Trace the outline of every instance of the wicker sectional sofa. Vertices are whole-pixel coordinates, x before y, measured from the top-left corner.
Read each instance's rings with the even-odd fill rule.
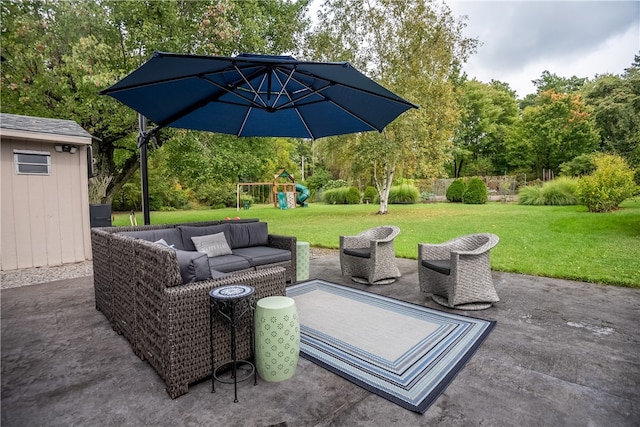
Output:
[[[151,365],[165,382],[168,393],[173,399],[187,392],[189,384],[211,376],[211,342],[208,291],[216,287],[240,283],[254,286],[256,300],[267,296],[285,295],[286,281],[296,281],[296,237],[271,235],[264,241],[265,224],[255,220],[242,220],[183,224],[95,228],[91,230],[96,308],[106,316],[115,331],[124,336],[130,343],[134,353]],[[243,262],[233,256],[227,259],[236,263],[235,270],[219,260],[212,260],[175,239],[176,235],[209,235],[213,232],[223,232],[228,239],[230,247],[242,254],[252,254],[259,259]],[[215,324],[214,329],[216,367],[230,361],[230,328],[224,324]],[[237,343],[238,358],[250,357],[251,339],[249,329],[240,327]],[[282,251],[290,251],[290,260],[282,261]],[[255,245],[242,248],[234,245],[242,241]],[[269,248],[276,249],[269,258]],[[258,237],[252,234],[252,230],[258,230]],[[209,269],[209,276],[205,270],[205,262]]]

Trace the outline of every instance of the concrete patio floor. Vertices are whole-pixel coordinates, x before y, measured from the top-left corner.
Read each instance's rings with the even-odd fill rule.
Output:
[[[211,394],[209,380],[191,386],[188,394],[170,400],[158,375],[148,364],[135,356],[126,340],[113,331],[103,314],[95,309],[92,276],[1,290],[1,426],[315,426],[481,426],[640,426],[640,290],[495,272],[494,279],[501,301],[489,310],[462,313],[498,322],[495,328],[468,363],[424,415],[415,414],[361,388],[302,358],[293,379],[281,383],[245,382],[239,386],[239,403],[233,403],[233,386],[219,385],[216,394]],[[311,260],[311,276],[445,310],[419,291],[415,260],[397,259],[403,277],[393,285],[368,287],[340,277],[338,256],[332,255]]]

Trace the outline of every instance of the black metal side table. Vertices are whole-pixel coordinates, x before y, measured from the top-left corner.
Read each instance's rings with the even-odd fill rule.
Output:
[[[257,385],[257,372],[254,364],[247,360],[238,360],[236,352],[236,335],[239,322],[247,314],[251,316],[250,322],[251,334],[251,353],[254,354],[253,331],[253,317],[254,307],[251,301],[251,297],[255,291],[253,287],[245,285],[230,285],[213,289],[209,293],[210,298],[211,338],[212,393],[215,392],[215,381],[217,380],[223,383],[234,384],[234,402],[238,402],[237,395],[237,383],[249,379],[253,373],[254,379],[254,385]],[[215,357],[214,322],[217,316],[220,316],[230,324],[231,328],[231,357],[232,361],[216,368],[215,363]],[[230,366],[231,372],[231,380],[224,379],[218,376],[218,371],[224,370]],[[241,378],[237,377],[239,365],[248,367],[247,373]]]

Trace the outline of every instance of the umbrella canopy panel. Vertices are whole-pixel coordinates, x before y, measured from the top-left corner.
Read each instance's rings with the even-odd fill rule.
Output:
[[[160,127],[172,127],[216,132],[241,136],[274,136],[308,138],[314,139],[334,135],[374,130],[382,131],[386,125],[408,109],[417,107],[368,78],[346,62],[336,63],[306,62],[287,56],[254,55],[244,54],[233,57],[198,56],[156,52],[151,59],[123,79],[101,93],[115,98],[148,118]]]

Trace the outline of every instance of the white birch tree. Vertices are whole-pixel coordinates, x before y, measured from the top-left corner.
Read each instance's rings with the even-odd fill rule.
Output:
[[[454,18],[449,8],[443,3],[427,0],[326,0],[319,13],[318,23],[309,36],[307,56],[316,60],[335,61],[345,60],[382,85],[408,100],[419,105],[420,109],[404,113],[379,134],[371,133],[329,138],[319,143],[320,151],[337,162],[334,166],[348,173],[350,178],[363,177],[374,181],[380,197],[380,214],[388,213],[388,194],[395,177],[399,172],[406,176],[433,177],[442,174],[445,162],[449,158],[454,128],[459,116],[454,93],[454,79],[459,76],[461,65],[476,48],[476,40],[463,37],[464,20]]]

